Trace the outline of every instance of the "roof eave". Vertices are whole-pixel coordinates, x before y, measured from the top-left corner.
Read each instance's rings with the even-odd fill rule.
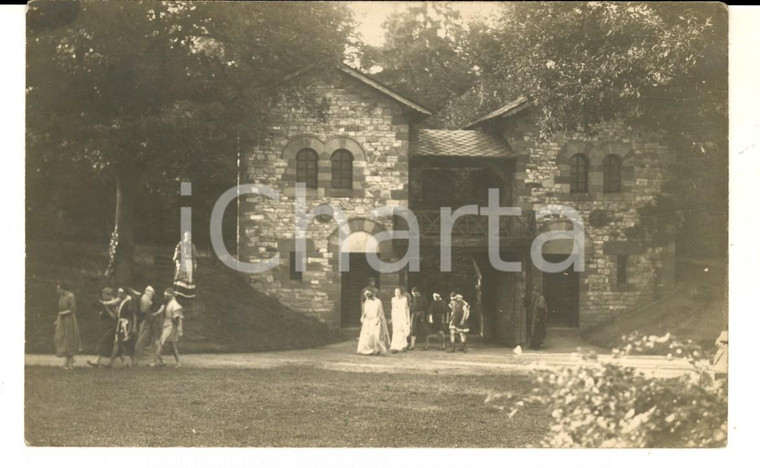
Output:
[[[497,118],[504,118],[515,115],[524,111],[533,105],[529,98],[523,96],[494,111],[491,112],[467,125],[462,127],[463,130],[470,130],[478,125]]]
[[[356,70],[343,64],[342,64],[337,66],[339,70],[398,102],[412,111],[420,115],[420,116],[429,117],[433,115],[432,112],[391,90],[385,86]]]
[[[409,110],[418,117],[423,118],[433,116],[432,112],[408,99],[391,90],[385,86],[361,73],[344,64],[336,65],[338,70],[346,74],[385,95],[391,99],[397,102]],[[291,80],[304,74],[316,68],[315,64],[309,64],[287,75],[280,80],[281,83]]]

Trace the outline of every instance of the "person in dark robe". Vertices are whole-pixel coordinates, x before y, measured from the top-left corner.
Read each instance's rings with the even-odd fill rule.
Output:
[[[100,340],[98,341],[97,354],[95,361],[88,360],[87,362],[90,366],[99,367],[102,359],[111,357],[113,349],[117,317],[116,303],[114,301],[113,288],[107,287],[101,291],[101,308],[99,312],[99,316],[103,327]]]
[[[439,293],[435,292],[432,300],[427,311],[425,322],[427,326],[426,340],[424,350],[427,350],[429,346],[429,338],[432,336],[437,336],[440,344],[440,350],[445,350],[445,337],[448,332],[448,325],[450,309]]]
[[[530,337],[530,347],[536,350],[540,348],[546,336],[546,323],[548,315],[548,311],[544,297],[535,287],[532,292],[528,307],[528,314]]]
[[[162,324],[158,324],[159,320],[153,316],[153,302],[155,291],[151,286],[147,286],[144,292],[140,295],[138,314],[140,321],[138,328],[135,346],[134,364],[136,365],[146,356],[154,356],[156,353],[156,346],[161,333]],[[132,292],[136,294],[140,294],[136,291]]]
[[[55,327],[54,342],[57,356],[65,358],[62,368],[68,370],[73,369],[74,360],[74,356],[81,351],[81,338],[76,316],[76,299],[74,295],[65,284],[60,283],[56,286],[56,290],[59,296],[57,318],[54,323]]]
[[[417,287],[412,287],[412,296],[410,309],[411,331],[410,346],[407,350],[414,350],[416,341],[418,337],[427,336],[428,328],[425,321],[425,317],[428,309],[428,300],[422,295],[421,295]]]

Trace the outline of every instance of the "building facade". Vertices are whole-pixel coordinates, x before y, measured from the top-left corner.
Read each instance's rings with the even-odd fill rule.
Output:
[[[281,84],[298,92],[278,105],[267,136],[246,154],[243,182],[267,185],[279,191],[279,199],[246,194],[242,207],[243,236],[238,251],[244,261],[257,262],[279,255],[279,267],[250,277],[252,286],[300,312],[311,315],[338,329],[359,327],[361,291],[373,277],[388,311],[395,286],[419,287],[424,294],[459,290],[474,307],[475,333],[508,345],[524,343],[527,335],[524,296],[532,288],[538,288],[548,299],[551,326],[585,328],[649,303],[672,284],[674,272],[674,243],[652,240],[642,228],[641,210],[661,193],[674,155],[655,135],[639,135],[617,123],[601,124],[590,132],[554,135],[549,141],[538,139],[533,109],[526,99],[514,101],[460,130],[434,130],[422,128],[430,112],[353,69],[342,66],[327,74],[304,71]],[[583,271],[542,272],[531,263],[530,245],[541,232],[569,229],[567,219],[540,216],[542,207],[553,204],[569,206],[581,215],[585,228]],[[488,189],[498,189],[499,205],[520,207],[521,215],[499,218],[498,255],[503,260],[523,262],[522,272],[503,272],[490,265],[488,217],[476,209],[463,208],[449,235],[441,232],[441,210],[488,205]],[[373,216],[372,210],[384,207],[408,208],[416,217],[418,229],[411,225],[413,238],[419,239],[419,266],[381,273],[370,266],[367,252],[388,264],[409,258],[409,239],[374,242],[374,236],[408,231],[410,227],[402,215]],[[305,237],[306,269],[300,272],[296,248],[296,182],[303,184],[304,213],[310,214]],[[542,248],[547,261],[562,261],[572,249],[572,242],[551,241]],[[441,249],[450,253],[451,271],[441,270]],[[348,271],[341,271],[340,238],[343,229],[343,259],[348,261]],[[311,211],[321,205],[336,207],[340,213]],[[304,96],[319,106],[304,105]]]

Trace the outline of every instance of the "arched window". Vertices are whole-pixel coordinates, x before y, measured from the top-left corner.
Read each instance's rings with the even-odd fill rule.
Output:
[[[304,148],[299,151],[296,156],[296,182],[305,183],[307,188],[317,188],[318,172],[318,155],[312,148]]]
[[[603,189],[604,193],[617,193],[621,192],[621,159],[618,155],[610,154],[605,157],[603,161]]]
[[[571,157],[570,162],[571,169],[570,190],[571,193],[588,193],[588,158],[584,155],[579,153]]]
[[[353,164],[354,156],[350,151],[343,149],[338,149],[331,155],[332,169],[332,188],[343,189],[351,189],[353,186]]]

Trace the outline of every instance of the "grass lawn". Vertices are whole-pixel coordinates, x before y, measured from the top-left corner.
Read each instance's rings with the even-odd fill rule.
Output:
[[[317,320],[289,309],[276,300],[255,291],[247,282],[247,277],[225,266],[211,253],[199,259],[197,277],[197,299],[185,311],[185,334],[182,341],[182,352],[249,352],[309,348],[339,341],[338,333]],[[53,353],[53,322],[56,316],[58,298],[55,291],[56,281],[68,281],[77,298],[77,314],[85,353],[94,353],[104,325],[98,317],[100,290],[105,285],[102,274],[107,264],[106,245],[83,242],[30,242],[26,244],[25,333],[27,353]],[[173,268],[170,258],[174,246],[138,246],[133,282],[127,286],[142,290],[150,283],[157,292],[157,297],[161,298],[163,289],[171,285],[173,278]]]
[[[528,377],[517,375],[453,376],[338,372],[299,367],[258,370],[183,369],[79,369],[69,372],[54,368],[27,367],[25,371],[25,437],[28,444],[35,446],[309,446],[332,447],[359,446],[386,447],[521,447],[536,443],[548,430],[550,417],[544,408],[527,406],[510,419],[506,412],[484,404],[484,400],[489,391],[528,393],[531,384]]]

